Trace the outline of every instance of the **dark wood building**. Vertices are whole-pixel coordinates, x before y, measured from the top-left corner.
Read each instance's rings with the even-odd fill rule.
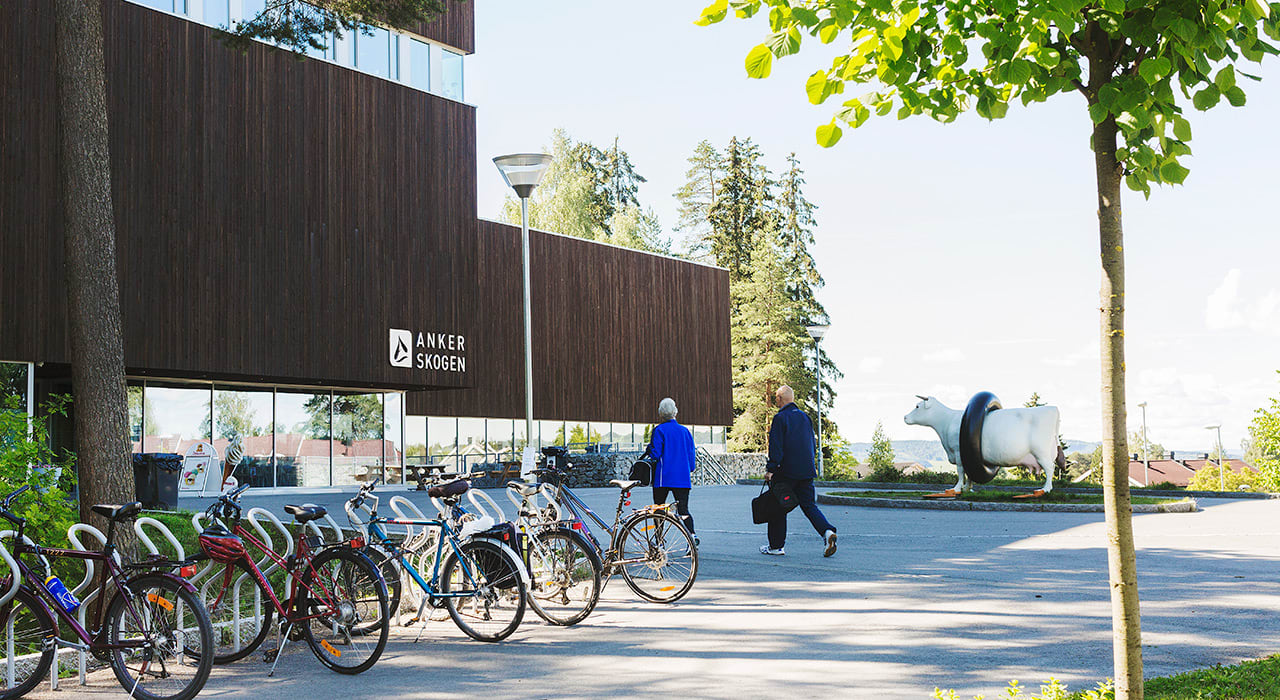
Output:
[[[216,23],[227,0],[103,0],[113,192],[126,353],[138,450],[202,439],[270,442],[260,485],[339,485],[338,464],[361,441],[378,440],[382,462],[391,467],[432,451],[432,425],[447,446],[448,420],[454,420],[452,455],[473,449],[489,460],[523,439],[523,362],[519,228],[476,219],[476,109],[461,100],[463,57],[474,49],[473,6],[456,2],[438,21],[408,30],[353,34],[308,61],[261,43],[242,54],[225,48],[206,23]],[[712,444],[731,421],[727,274],[721,269],[546,233],[532,233],[535,416],[591,442],[615,443],[651,421],[660,398],[675,397],[683,423],[705,427]],[[10,0],[0,5],[0,353],[0,362],[31,363],[37,394],[69,390],[69,349],[62,267],[62,224],[53,4],[44,0]],[[283,462],[327,449],[328,483],[284,476]]]

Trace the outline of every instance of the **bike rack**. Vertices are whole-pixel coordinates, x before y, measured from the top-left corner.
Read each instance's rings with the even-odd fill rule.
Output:
[[[80,598],[81,604],[77,617],[82,627],[87,627],[87,613],[89,606],[100,594],[100,590],[96,588],[84,595],[80,595],[92,584],[96,566],[93,560],[84,560],[86,567],[86,574],[81,583],[71,589],[73,594]],[[93,526],[83,523],[76,523],[69,528],[67,536],[72,548],[78,551],[88,551],[79,538],[80,533],[85,533],[97,540],[100,547],[105,547],[107,539],[105,534]],[[87,685],[87,666],[88,658],[85,651],[77,650],[78,681],[81,686]],[[57,690],[60,666],[56,648],[51,673],[51,688]],[[119,564],[120,558],[117,552],[114,557]]]
[[[0,557],[10,569],[10,587],[0,598],[0,606],[7,605],[15,595],[20,584],[20,571],[17,563],[5,547],[0,542]],[[6,678],[7,686],[12,687],[14,683],[14,670],[13,619],[10,615],[6,625],[6,643],[5,647],[6,659]],[[0,534],[0,540],[16,535],[16,531],[6,530]]]
[[[466,494],[469,501],[479,510],[482,515],[486,515],[492,517],[496,523],[507,522],[507,518],[503,510],[488,494],[481,490],[469,489]],[[479,502],[479,500],[485,501],[496,513],[490,511],[486,505]]]
[[[412,501],[405,497],[397,495],[388,500],[389,506],[399,519],[408,520],[416,519],[423,520],[429,519]],[[406,535],[406,539],[412,539],[415,533],[413,525],[405,525]],[[427,526],[422,526],[425,530]]]

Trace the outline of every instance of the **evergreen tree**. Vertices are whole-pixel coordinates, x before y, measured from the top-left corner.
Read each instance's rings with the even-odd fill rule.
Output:
[[[719,182],[723,177],[723,157],[709,141],[703,140],[695,147],[694,154],[687,159],[690,167],[686,172],[686,182],[674,195],[679,204],[678,212],[679,218],[676,229],[684,234],[684,248],[689,256],[696,259],[708,258],[710,253],[711,221],[710,213],[719,191]]]
[[[529,223],[531,228],[592,240],[603,237],[603,230],[597,222],[595,210],[595,185],[590,173],[581,167],[579,150],[565,130],[558,129],[553,132],[548,152],[553,157],[542,180],[529,200]],[[504,204],[502,219],[510,223],[520,224],[520,201],[510,195]]]
[[[740,280],[752,273],[751,257],[757,234],[774,226],[776,215],[772,207],[772,176],[763,163],[759,148],[749,139],[740,141],[734,136],[726,150],[724,158],[724,172],[719,191],[708,211],[710,229],[708,240],[710,253],[717,264],[729,270],[731,281]]]
[[[890,440],[885,434],[881,423],[878,421],[872,439],[872,446],[867,458],[867,465],[874,471],[893,468],[895,460],[895,453]]]

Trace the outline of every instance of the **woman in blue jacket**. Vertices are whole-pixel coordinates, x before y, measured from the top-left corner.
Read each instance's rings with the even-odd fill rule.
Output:
[[[688,504],[691,487],[691,472],[696,469],[694,441],[690,430],[676,421],[678,411],[673,398],[663,398],[658,408],[660,422],[653,430],[645,455],[652,458],[655,462],[652,484],[655,505],[665,503],[669,494],[674,495],[679,513],[696,546],[699,540],[694,530],[694,521],[689,512]]]

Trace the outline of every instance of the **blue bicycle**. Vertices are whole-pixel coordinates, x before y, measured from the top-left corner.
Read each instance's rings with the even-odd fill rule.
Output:
[[[345,506],[352,523],[367,530],[366,552],[378,565],[390,588],[394,586],[398,598],[402,571],[423,593],[415,620],[426,621],[426,608],[445,608],[459,629],[478,641],[497,642],[507,638],[518,628],[526,608],[527,574],[518,554],[502,540],[503,533],[487,536],[472,537],[465,525],[457,531],[446,518],[430,519],[385,518],[377,515],[379,498],[373,495],[376,481],[365,485]],[[470,486],[461,480],[429,489],[429,495],[453,504]],[[402,540],[389,536],[386,525],[401,525],[421,529],[416,536]],[[368,510],[368,520],[363,522],[354,512],[362,507]]]

